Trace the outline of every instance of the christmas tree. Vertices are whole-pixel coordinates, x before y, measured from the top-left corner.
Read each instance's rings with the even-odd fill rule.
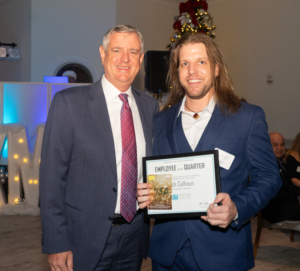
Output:
[[[212,38],[215,38],[215,34],[212,31],[217,27],[213,23],[213,19],[207,11],[208,5],[205,0],[189,0],[185,3],[180,3],[179,7],[179,11],[180,15],[174,17],[175,23],[174,21],[173,27],[175,31],[170,38],[170,42],[166,47],[172,49],[176,41],[180,39],[185,33],[203,33],[208,35]]]

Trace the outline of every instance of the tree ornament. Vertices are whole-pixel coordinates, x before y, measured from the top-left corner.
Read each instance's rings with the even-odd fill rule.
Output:
[[[194,33],[199,32],[207,35],[211,37],[211,38],[215,38],[215,36],[212,32],[216,27],[213,22],[213,17],[207,12],[208,6],[205,0],[187,0],[189,1],[180,3],[179,8],[179,16],[174,16],[174,20],[173,27],[175,31],[170,38],[170,42],[167,46],[170,50],[174,47],[175,43],[186,33]]]
[[[189,13],[186,12],[184,13],[177,19],[180,20],[181,24],[182,25],[186,24],[190,24],[191,22],[191,17]]]

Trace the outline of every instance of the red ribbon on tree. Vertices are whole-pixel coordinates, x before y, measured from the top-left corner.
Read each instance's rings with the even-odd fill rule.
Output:
[[[173,28],[178,30],[181,31],[181,23],[178,19],[175,23],[174,21]]]
[[[189,13],[191,16],[192,23],[196,26],[198,25],[198,22],[196,17],[195,12],[192,8]]]

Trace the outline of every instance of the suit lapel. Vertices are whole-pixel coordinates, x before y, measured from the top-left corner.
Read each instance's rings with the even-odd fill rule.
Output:
[[[195,151],[200,151],[211,150],[213,144],[217,138],[223,127],[227,119],[228,118],[224,115],[223,115],[216,103],[211,119],[206,127],[204,132]]]
[[[193,151],[185,135],[185,133],[183,129],[182,120],[182,111],[177,119],[175,131],[176,138],[176,142],[180,153],[192,153]]]
[[[114,143],[111,125],[110,121],[106,102],[104,94],[102,87],[101,79],[91,86],[89,93],[91,98],[88,103],[91,115],[93,120],[95,124],[95,128],[101,139],[105,142],[103,145],[106,153],[108,154],[107,157],[115,177],[117,177],[115,152]]]
[[[179,109],[180,111],[181,102],[179,102],[179,103],[171,107],[166,113],[166,120],[167,134],[167,138],[173,154],[179,154],[180,152],[177,144],[176,137],[176,123],[178,119],[177,117],[178,115]]]
[[[152,135],[149,131],[149,124],[147,120],[148,119],[147,110],[148,106],[145,100],[143,99],[142,98],[138,90],[132,88],[132,91],[135,101],[137,105],[141,121],[146,144],[146,156],[150,155],[151,151],[151,147]]]

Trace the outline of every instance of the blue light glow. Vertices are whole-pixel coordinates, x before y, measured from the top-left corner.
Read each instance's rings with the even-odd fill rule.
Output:
[[[8,156],[8,148],[7,137],[4,142],[4,146],[2,152],[2,156],[3,158],[7,158]],[[6,163],[2,163],[0,164],[4,164]]]
[[[68,83],[68,77],[64,76],[44,76],[44,82],[47,83]]]
[[[42,83],[40,84],[11,84],[7,83],[9,84],[4,84],[3,99],[3,124],[18,123],[23,125],[26,127],[29,146],[29,151],[32,152],[34,148],[35,144],[35,138],[31,138],[35,127],[40,123],[46,122],[47,116],[47,84]],[[7,158],[7,141],[6,139],[2,155],[3,158]]]

